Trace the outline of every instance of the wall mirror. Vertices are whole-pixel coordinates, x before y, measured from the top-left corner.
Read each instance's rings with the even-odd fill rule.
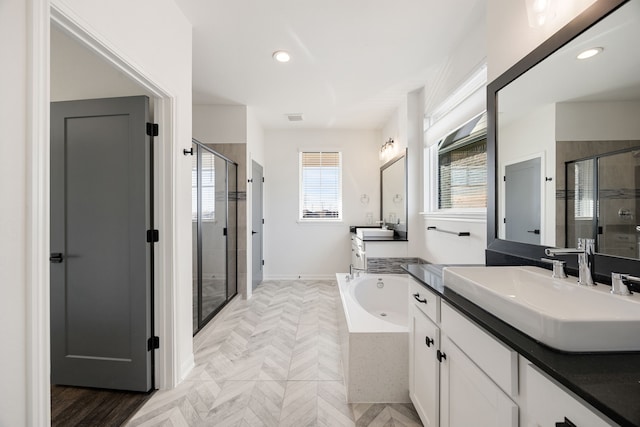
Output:
[[[621,265],[616,259],[640,259],[640,119],[640,56],[635,53],[640,42],[640,1],[607,0],[597,2],[526,57],[488,86],[488,109],[489,113],[488,146],[491,167],[495,172],[490,188],[488,219],[488,249],[537,259],[544,246],[574,247],[578,237],[596,238],[596,252],[608,259],[600,265]],[[577,59],[579,54],[593,47],[598,54],[586,59]]]
[[[406,156],[406,149],[403,153],[384,164],[380,169],[381,197],[381,218],[387,224],[392,225],[400,237],[407,238],[407,179]]]

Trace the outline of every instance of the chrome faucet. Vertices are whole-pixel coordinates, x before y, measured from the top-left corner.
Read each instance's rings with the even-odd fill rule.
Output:
[[[592,275],[592,262],[594,251],[595,240],[591,239],[579,238],[577,248],[549,248],[545,249],[545,255],[550,256],[576,254],[578,255],[578,263],[579,277],[578,282],[580,285],[591,286],[595,285]]]
[[[628,287],[628,282],[640,283],[640,277],[637,277],[626,274],[612,272],[612,284],[611,293],[614,294],[628,296],[632,294]]]
[[[353,266],[353,264],[350,264],[349,270],[349,274],[348,278],[353,280],[354,276],[354,271],[356,271],[356,277],[359,277],[360,272],[362,272],[366,273],[366,269],[358,268]]]

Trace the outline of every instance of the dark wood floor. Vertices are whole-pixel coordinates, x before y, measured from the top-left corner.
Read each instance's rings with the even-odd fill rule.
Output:
[[[145,401],[151,396],[153,392],[143,393],[61,386],[51,385],[51,426],[69,427],[73,426],[84,427],[119,427],[132,416]]]

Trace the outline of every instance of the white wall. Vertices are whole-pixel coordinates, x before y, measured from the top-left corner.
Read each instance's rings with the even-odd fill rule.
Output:
[[[49,98],[48,81],[34,86],[31,80],[41,74],[48,80],[48,30],[48,20],[30,23],[30,16],[45,17],[49,2],[45,0],[5,0],[0,5],[0,34],[5,43],[0,43],[0,60],[2,68],[0,111],[0,128],[4,131],[0,145],[0,196],[3,208],[0,212],[0,338],[5,349],[0,366],[0,426],[46,425],[41,420],[33,422],[34,410],[30,403],[35,401],[37,407],[49,405],[38,396],[48,390],[48,374],[31,371],[32,359],[48,359],[47,355],[34,354],[29,338],[39,307],[32,307],[33,298],[27,299],[31,290],[42,293],[48,285],[48,277],[37,277],[38,271],[46,271],[44,254],[38,253],[37,259],[27,255],[28,248],[34,246],[34,234],[48,241],[47,229],[33,229],[34,224],[42,224],[31,216],[46,212],[47,206],[33,206],[32,200],[49,200],[46,195],[32,195],[28,190],[39,185],[31,180],[39,173],[26,167],[34,156],[49,159],[46,152],[30,152],[35,140],[40,137],[39,130],[31,121],[41,124],[48,123],[46,117],[32,117],[27,114],[39,108],[29,101],[39,98],[44,109]],[[114,1],[56,0],[55,5],[100,38],[123,57],[175,96],[174,114],[176,121],[173,131],[176,140],[191,141],[191,27],[178,8],[169,0]],[[175,315],[178,323],[175,338],[177,365],[175,377],[183,377],[192,365],[190,230],[190,164],[181,162],[182,155],[177,150],[174,157],[165,161],[172,163],[175,176],[167,177],[175,196],[174,217],[166,219],[171,228],[162,231],[171,247],[183,257],[171,267],[172,276],[166,279],[167,285],[175,288]],[[46,32],[34,38],[35,30]],[[38,388],[29,388],[38,382]],[[37,68],[29,69],[33,63]]]
[[[150,97],[150,109],[153,103],[153,95],[137,84],[128,76],[111,65],[102,58],[79,43],[54,25],[51,29],[51,67],[50,72],[51,102],[59,101],[114,97],[140,95],[146,95]]]
[[[266,178],[264,195],[265,217],[265,278],[332,278],[336,272],[346,272],[350,263],[351,252],[349,226],[366,224],[366,212],[372,212],[375,219],[380,215],[378,153],[383,139],[379,131],[333,130],[312,130],[286,131],[266,130],[265,135],[265,174]],[[343,222],[336,224],[298,223],[299,175],[298,149],[303,150],[337,150],[342,152],[343,170]],[[361,194],[367,194],[370,200],[368,205],[361,204]]]
[[[0,62],[2,66],[2,77],[0,81],[0,128],[4,134],[0,142],[0,198],[2,205],[0,212],[0,287],[0,338],[4,349],[0,366],[0,426],[25,426],[27,421],[26,403],[27,395],[27,357],[26,280],[27,271],[29,264],[26,255],[27,217],[27,184],[26,179],[28,147],[27,138],[27,78],[28,74],[27,57],[27,12],[24,0],[5,0],[0,5],[0,36],[3,41],[0,45]]]
[[[193,105],[193,137],[203,143],[247,143],[247,106],[222,105]]]
[[[529,26],[526,10],[525,1],[501,0],[488,0],[487,27],[488,31],[487,38],[488,77],[489,83],[525,56],[581,12],[597,0],[591,0],[555,1],[557,8],[555,17],[544,26],[539,28],[533,28]]]

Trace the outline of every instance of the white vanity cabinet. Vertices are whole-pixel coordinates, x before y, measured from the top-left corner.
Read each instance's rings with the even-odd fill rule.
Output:
[[[468,319],[437,294],[428,290],[412,278],[409,285],[410,345],[409,375],[410,397],[425,427],[457,427],[480,426],[503,427],[604,427],[616,424],[541,371],[528,360]]]
[[[408,255],[408,241],[382,240],[364,240],[353,233],[351,235],[351,244],[352,250],[351,263],[355,268],[367,269],[367,258],[406,258]]]
[[[410,397],[425,427],[437,427],[439,423],[439,389],[440,367],[436,355],[440,345],[440,329],[437,325],[440,304],[439,297],[426,290],[411,278],[409,297],[410,330],[409,375]]]
[[[506,393],[517,393],[517,354],[500,343],[463,317],[412,278],[409,286],[410,312],[410,397],[425,427],[449,426],[464,427],[474,425],[518,427],[518,406]]]

